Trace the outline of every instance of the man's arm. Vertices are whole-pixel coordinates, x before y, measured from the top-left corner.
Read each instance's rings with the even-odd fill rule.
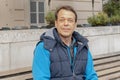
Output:
[[[33,79],[36,80],[50,80],[50,69],[49,71],[50,63],[49,58],[50,56],[48,51],[43,48],[43,42],[42,42],[38,44],[35,49],[34,54],[33,62],[32,69]]]
[[[86,79],[84,80],[98,80],[98,78],[95,70],[94,67],[92,56],[89,50],[88,53],[88,59],[86,69],[85,75]]]

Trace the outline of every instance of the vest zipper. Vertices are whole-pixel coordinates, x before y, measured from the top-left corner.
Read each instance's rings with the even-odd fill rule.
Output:
[[[73,79],[76,80],[76,75],[73,69]]]
[[[74,58],[74,51],[72,46],[71,45],[70,50],[71,62],[71,68],[73,72],[73,68],[74,64],[73,66]]]

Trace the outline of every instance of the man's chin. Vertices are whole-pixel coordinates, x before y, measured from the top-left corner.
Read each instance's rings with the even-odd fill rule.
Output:
[[[72,36],[70,34],[66,33],[67,34],[62,34],[62,37],[66,38]]]

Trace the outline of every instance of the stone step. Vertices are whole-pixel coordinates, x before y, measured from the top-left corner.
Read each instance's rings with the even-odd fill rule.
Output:
[[[120,72],[116,72],[116,73],[111,74],[100,77],[99,76],[99,80],[120,80]]]
[[[108,57],[107,57],[96,59],[95,58],[94,62],[95,67],[97,65],[101,65],[99,64],[103,65],[102,64],[111,62],[116,61],[120,61],[120,54],[118,55],[114,56],[116,55]],[[108,53],[108,55],[109,55],[109,54]]]
[[[112,68],[118,66],[120,66],[120,61],[115,61],[117,62],[110,62],[100,65],[95,66],[95,70],[98,71],[107,69]]]
[[[107,69],[100,71],[97,72],[98,76],[99,77],[107,75],[117,73],[115,72],[120,72],[120,66],[118,66],[113,68]]]
[[[0,80],[26,80],[32,77],[32,73],[28,73],[28,74],[19,75],[11,77],[8,77],[1,79]]]

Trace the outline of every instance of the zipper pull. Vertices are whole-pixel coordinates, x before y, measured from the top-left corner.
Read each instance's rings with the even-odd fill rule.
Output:
[[[74,73],[74,69],[73,71],[73,79],[76,80],[76,74]]]

